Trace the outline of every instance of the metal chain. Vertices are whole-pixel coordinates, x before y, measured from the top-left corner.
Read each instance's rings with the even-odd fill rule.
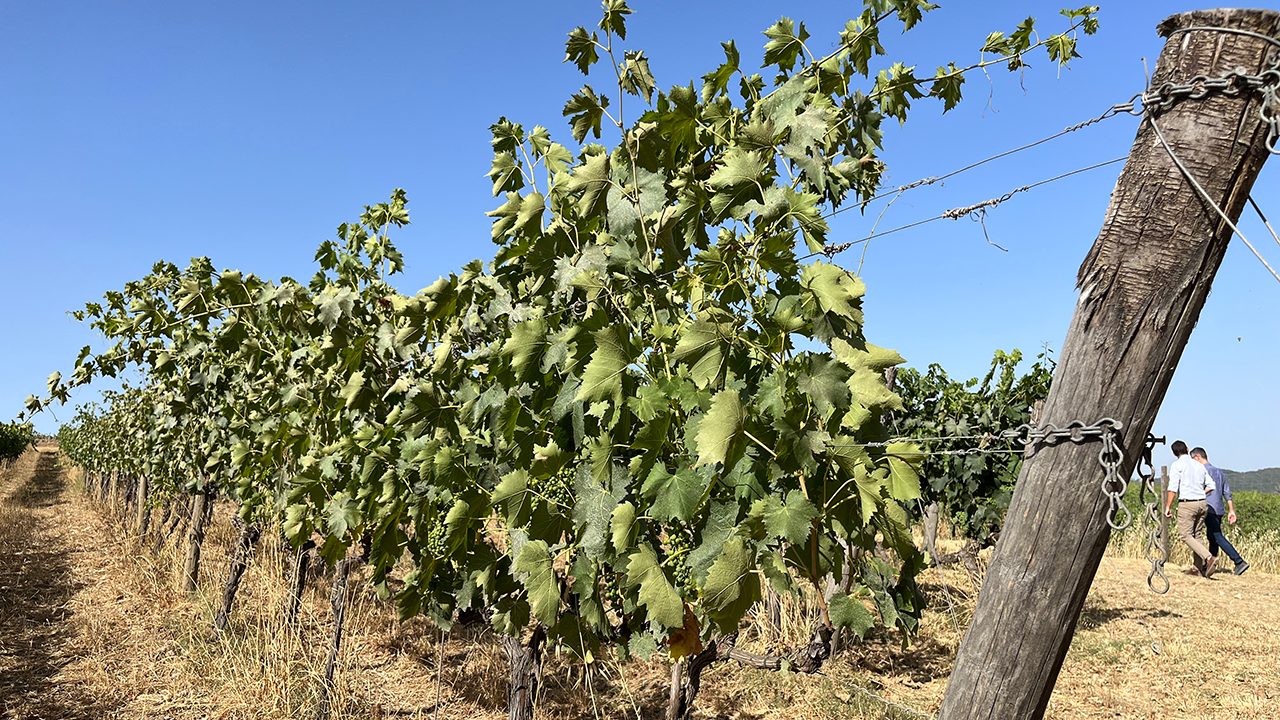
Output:
[[[1114,105],[1100,117],[1105,118],[1121,113],[1140,116],[1149,111],[1166,110],[1178,101],[1202,99],[1212,94],[1235,96],[1243,92],[1259,92],[1263,96],[1259,111],[1262,122],[1268,126],[1268,135],[1264,145],[1271,154],[1280,154],[1280,53],[1275,53],[1269,68],[1258,75],[1250,75],[1242,66],[1215,78],[1200,74],[1183,83],[1167,82],[1158,87],[1136,94],[1126,102]],[[1186,30],[1203,29],[1209,30],[1215,28],[1189,28]]]
[[[1091,425],[1075,420],[1061,428],[1051,423],[1038,428],[1024,424],[1015,429],[1004,431],[1001,436],[1021,443],[1030,450],[1035,445],[1045,442],[1054,443],[1065,440],[1078,444],[1095,439],[1101,440],[1102,448],[1098,454],[1098,460],[1104,471],[1101,487],[1109,502],[1109,508],[1106,519],[1110,527],[1116,530],[1123,530],[1132,523],[1132,514],[1123,501],[1128,485],[1127,478],[1123,477],[1119,469],[1124,457],[1120,440],[1123,423],[1110,418],[1104,418]]]
[[[1025,423],[1013,429],[1003,431],[999,436],[1019,442],[1026,447],[1048,441],[1069,440],[1078,444],[1090,439],[1101,437],[1111,429],[1118,431],[1123,428],[1123,424],[1111,418],[1104,418],[1091,425],[1075,420],[1060,428],[1051,422],[1037,428]]]
[[[885,447],[895,443],[959,440],[981,440],[985,445],[971,448],[922,452],[918,454],[967,456],[983,453],[1012,452],[1004,449],[985,447],[987,441],[1004,440],[1022,444],[1025,451],[1033,451],[1033,446],[1043,443],[1055,443],[1068,440],[1077,444],[1096,439],[1101,440],[1102,448],[1097,455],[1104,472],[1101,487],[1109,502],[1107,522],[1114,530],[1125,530],[1132,522],[1132,514],[1123,501],[1129,482],[1120,472],[1123,456],[1121,437],[1122,423],[1111,418],[1104,418],[1091,425],[1075,420],[1060,428],[1051,422],[1039,427],[1026,424],[995,434],[946,436],[923,438],[895,438],[887,441],[863,443],[852,445],[832,445],[832,447]]]
[[[1125,530],[1133,521],[1132,513],[1124,502],[1124,497],[1127,491],[1128,479],[1121,474],[1120,467],[1123,460],[1123,451],[1119,443],[1119,430],[1109,427],[1102,437],[1103,449],[1098,453],[1099,460],[1105,471],[1101,487],[1103,491],[1108,497],[1110,507],[1106,520],[1113,530]]]
[[[1269,129],[1265,145],[1271,154],[1280,154],[1280,51],[1273,51],[1268,69],[1257,76],[1247,75],[1245,68],[1237,67],[1234,73],[1227,73],[1224,78],[1239,76],[1241,81],[1251,90],[1262,92],[1262,103],[1259,110],[1261,120]],[[1170,35],[1183,32],[1201,31],[1234,34],[1248,36],[1263,40],[1280,49],[1280,38],[1244,29],[1206,26],[1192,26],[1184,28],[1175,29]],[[1203,77],[1198,75],[1192,82]],[[1228,94],[1236,94],[1237,90]]]
[[[1151,564],[1151,569],[1147,577],[1147,582],[1150,589],[1157,594],[1165,594],[1170,589],[1170,583],[1164,572],[1164,567],[1167,549],[1167,540],[1161,530],[1161,523],[1159,514],[1160,490],[1156,485],[1155,470],[1152,459],[1152,452],[1155,444],[1164,444],[1167,438],[1163,436],[1158,438],[1149,434],[1141,457],[1138,464],[1138,474],[1141,481],[1139,499],[1145,507],[1145,520],[1148,527],[1148,541],[1145,551],[1146,558]],[[1157,587],[1156,578],[1162,583],[1162,588]]]

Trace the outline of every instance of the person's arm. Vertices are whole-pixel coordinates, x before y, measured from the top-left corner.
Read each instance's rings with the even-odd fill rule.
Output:
[[[1165,505],[1165,517],[1172,517],[1172,504],[1177,493],[1171,489],[1167,493]]]
[[[1227,505],[1229,510],[1227,518],[1230,524],[1235,524],[1237,520],[1237,517],[1231,497],[1228,490],[1227,501]]]

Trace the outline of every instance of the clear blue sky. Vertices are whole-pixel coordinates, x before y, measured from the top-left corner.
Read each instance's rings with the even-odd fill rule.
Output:
[[[12,417],[52,370],[67,371],[79,347],[95,341],[90,331],[64,314],[143,274],[160,258],[183,265],[191,255],[268,277],[310,275],[314,248],[340,224],[400,186],[408,190],[413,224],[397,237],[409,265],[400,287],[410,293],[474,258],[490,259],[489,222],[489,125],[502,115],[530,127],[540,123],[571,144],[561,104],[584,81],[572,65],[561,64],[565,32],[598,21],[598,1],[553,3],[322,3],[14,2],[0,4],[0,249],[0,418]],[[1098,231],[1119,164],[1022,194],[988,214],[987,229],[1007,253],[988,245],[973,221],[942,221],[873,241],[865,257],[867,336],[921,366],[938,361],[955,376],[981,375],[994,349],[1061,347],[1075,300],[1075,272]],[[885,157],[893,186],[936,174],[1073,125],[1138,92],[1162,45],[1153,28],[1165,16],[1200,4],[1103,1],[1100,34],[1081,40],[1082,57],[1061,73],[1040,55],[1021,76],[997,70],[970,78],[962,105],[943,117],[939,105],[921,100],[907,126],[887,132]],[[1229,252],[1167,396],[1155,431],[1206,446],[1217,465],[1242,470],[1280,465],[1276,428],[1280,384],[1274,371],[1280,343],[1280,287],[1236,240]],[[745,65],[760,58],[764,29],[783,14],[806,22],[815,49],[827,48],[857,5],[827,2],[635,2],[626,47],[645,50],[661,87],[687,83],[721,62],[720,40],[736,39]],[[1138,121],[1126,115],[898,200],[885,215],[882,230],[1000,195],[1010,189],[1128,153]],[[976,62],[983,36],[1035,14],[1045,32],[1063,27],[1058,3],[948,2],[905,36],[890,30],[881,38],[891,57],[930,72],[939,64]],[[1272,160],[1255,187],[1254,196],[1280,221],[1280,161]],[[837,241],[864,236],[876,217],[851,211],[834,224]],[[1241,227],[1277,265],[1280,249],[1248,213]],[[52,433],[58,422],[44,413],[36,426]],[[855,250],[839,259],[856,270],[861,258]]]

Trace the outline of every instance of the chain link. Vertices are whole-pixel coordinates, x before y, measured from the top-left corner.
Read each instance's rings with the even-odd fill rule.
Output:
[[[1141,482],[1138,500],[1145,506],[1145,521],[1147,525],[1148,541],[1145,551],[1146,558],[1151,564],[1151,569],[1147,577],[1147,582],[1150,589],[1157,594],[1166,594],[1171,585],[1163,570],[1167,557],[1167,539],[1162,531],[1159,508],[1160,500],[1160,488],[1156,486],[1155,470],[1152,458],[1154,444],[1165,444],[1166,438],[1149,435],[1138,465],[1138,474]],[[1162,585],[1157,588],[1157,578]]]
[[[1124,502],[1124,498],[1128,485],[1128,478],[1124,477],[1120,471],[1120,466],[1123,460],[1123,451],[1120,446],[1118,429],[1112,427],[1107,429],[1102,436],[1103,449],[1098,454],[1100,464],[1104,467],[1104,476],[1101,487],[1103,491],[1108,497],[1110,508],[1106,519],[1111,528],[1115,530],[1125,530],[1133,521],[1132,513]]]
[[[1096,439],[1101,441],[1102,447],[1098,454],[1098,460],[1104,471],[1101,487],[1109,502],[1107,517],[1108,526],[1116,530],[1123,530],[1132,523],[1132,514],[1124,503],[1123,499],[1129,483],[1119,470],[1123,457],[1120,431],[1124,428],[1122,423],[1110,418],[1104,418],[1091,425],[1076,420],[1062,427],[1049,423],[1038,428],[1027,424],[1003,432],[1000,436],[1023,444],[1029,451],[1033,451],[1033,446],[1046,442],[1055,443],[1068,440],[1077,444]]]
[[[1245,68],[1239,67],[1218,77],[1198,75],[1183,83],[1167,82],[1158,87],[1136,94],[1126,102],[1114,105],[1098,119],[1103,119],[1122,113],[1140,116],[1150,111],[1165,110],[1181,100],[1197,100],[1216,94],[1236,96],[1242,93],[1260,93],[1262,97],[1259,111],[1262,122],[1268,126],[1268,134],[1265,145],[1271,154],[1280,154],[1280,53],[1276,53],[1268,69],[1257,75],[1250,75]]]
[[[986,453],[1025,452],[1029,455],[1034,452],[1034,446],[1068,441],[1078,444],[1099,439],[1102,445],[1097,457],[1103,472],[1101,487],[1108,500],[1107,523],[1114,530],[1124,530],[1132,524],[1133,515],[1124,502],[1129,482],[1120,471],[1124,455],[1122,444],[1123,423],[1111,418],[1103,418],[1091,425],[1075,420],[1061,427],[1049,422],[1039,427],[1026,424],[996,434],[958,435],[917,438],[900,437],[885,441],[831,446],[836,447],[885,447],[898,443],[918,443],[963,440],[977,440],[982,443],[976,447],[946,450],[924,451],[917,454],[964,456]],[[1154,490],[1154,472],[1151,462],[1151,451],[1155,443],[1163,443],[1166,439],[1149,436],[1138,470],[1142,483],[1140,494],[1146,505],[1146,518],[1159,526],[1154,502],[1145,502],[1148,491],[1158,498],[1158,490]],[[1168,585],[1162,569],[1164,560],[1153,560],[1153,553],[1159,551],[1163,554],[1163,543],[1157,526],[1151,532],[1147,558],[1154,563],[1147,583],[1156,591],[1153,578],[1158,577]],[[1021,444],[1025,450],[1019,451],[987,447],[988,443],[999,440]]]
[[[1025,446],[1035,445],[1048,441],[1056,442],[1062,440],[1069,440],[1078,444],[1091,439],[1100,437],[1107,433],[1109,429],[1122,430],[1123,424],[1110,418],[1104,418],[1091,425],[1078,421],[1073,421],[1061,427],[1049,422],[1039,428],[1025,423],[1015,428],[1001,432],[1000,437],[1013,440]]]

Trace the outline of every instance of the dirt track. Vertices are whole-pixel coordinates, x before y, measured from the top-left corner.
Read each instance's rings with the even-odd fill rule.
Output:
[[[66,481],[56,464],[56,451],[44,449],[21,458],[0,481],[0,718],[97,718],[109,714],[112,708],[95,697],[90,689],[65,676],[64,669],[83,654],[77,644],[77,633],[71,606],[73,598],[85,588],[84,577],[76,568],[99,551],[100,544],[92,541],[93,522],[74,523],[72,503],[64,496]]]

